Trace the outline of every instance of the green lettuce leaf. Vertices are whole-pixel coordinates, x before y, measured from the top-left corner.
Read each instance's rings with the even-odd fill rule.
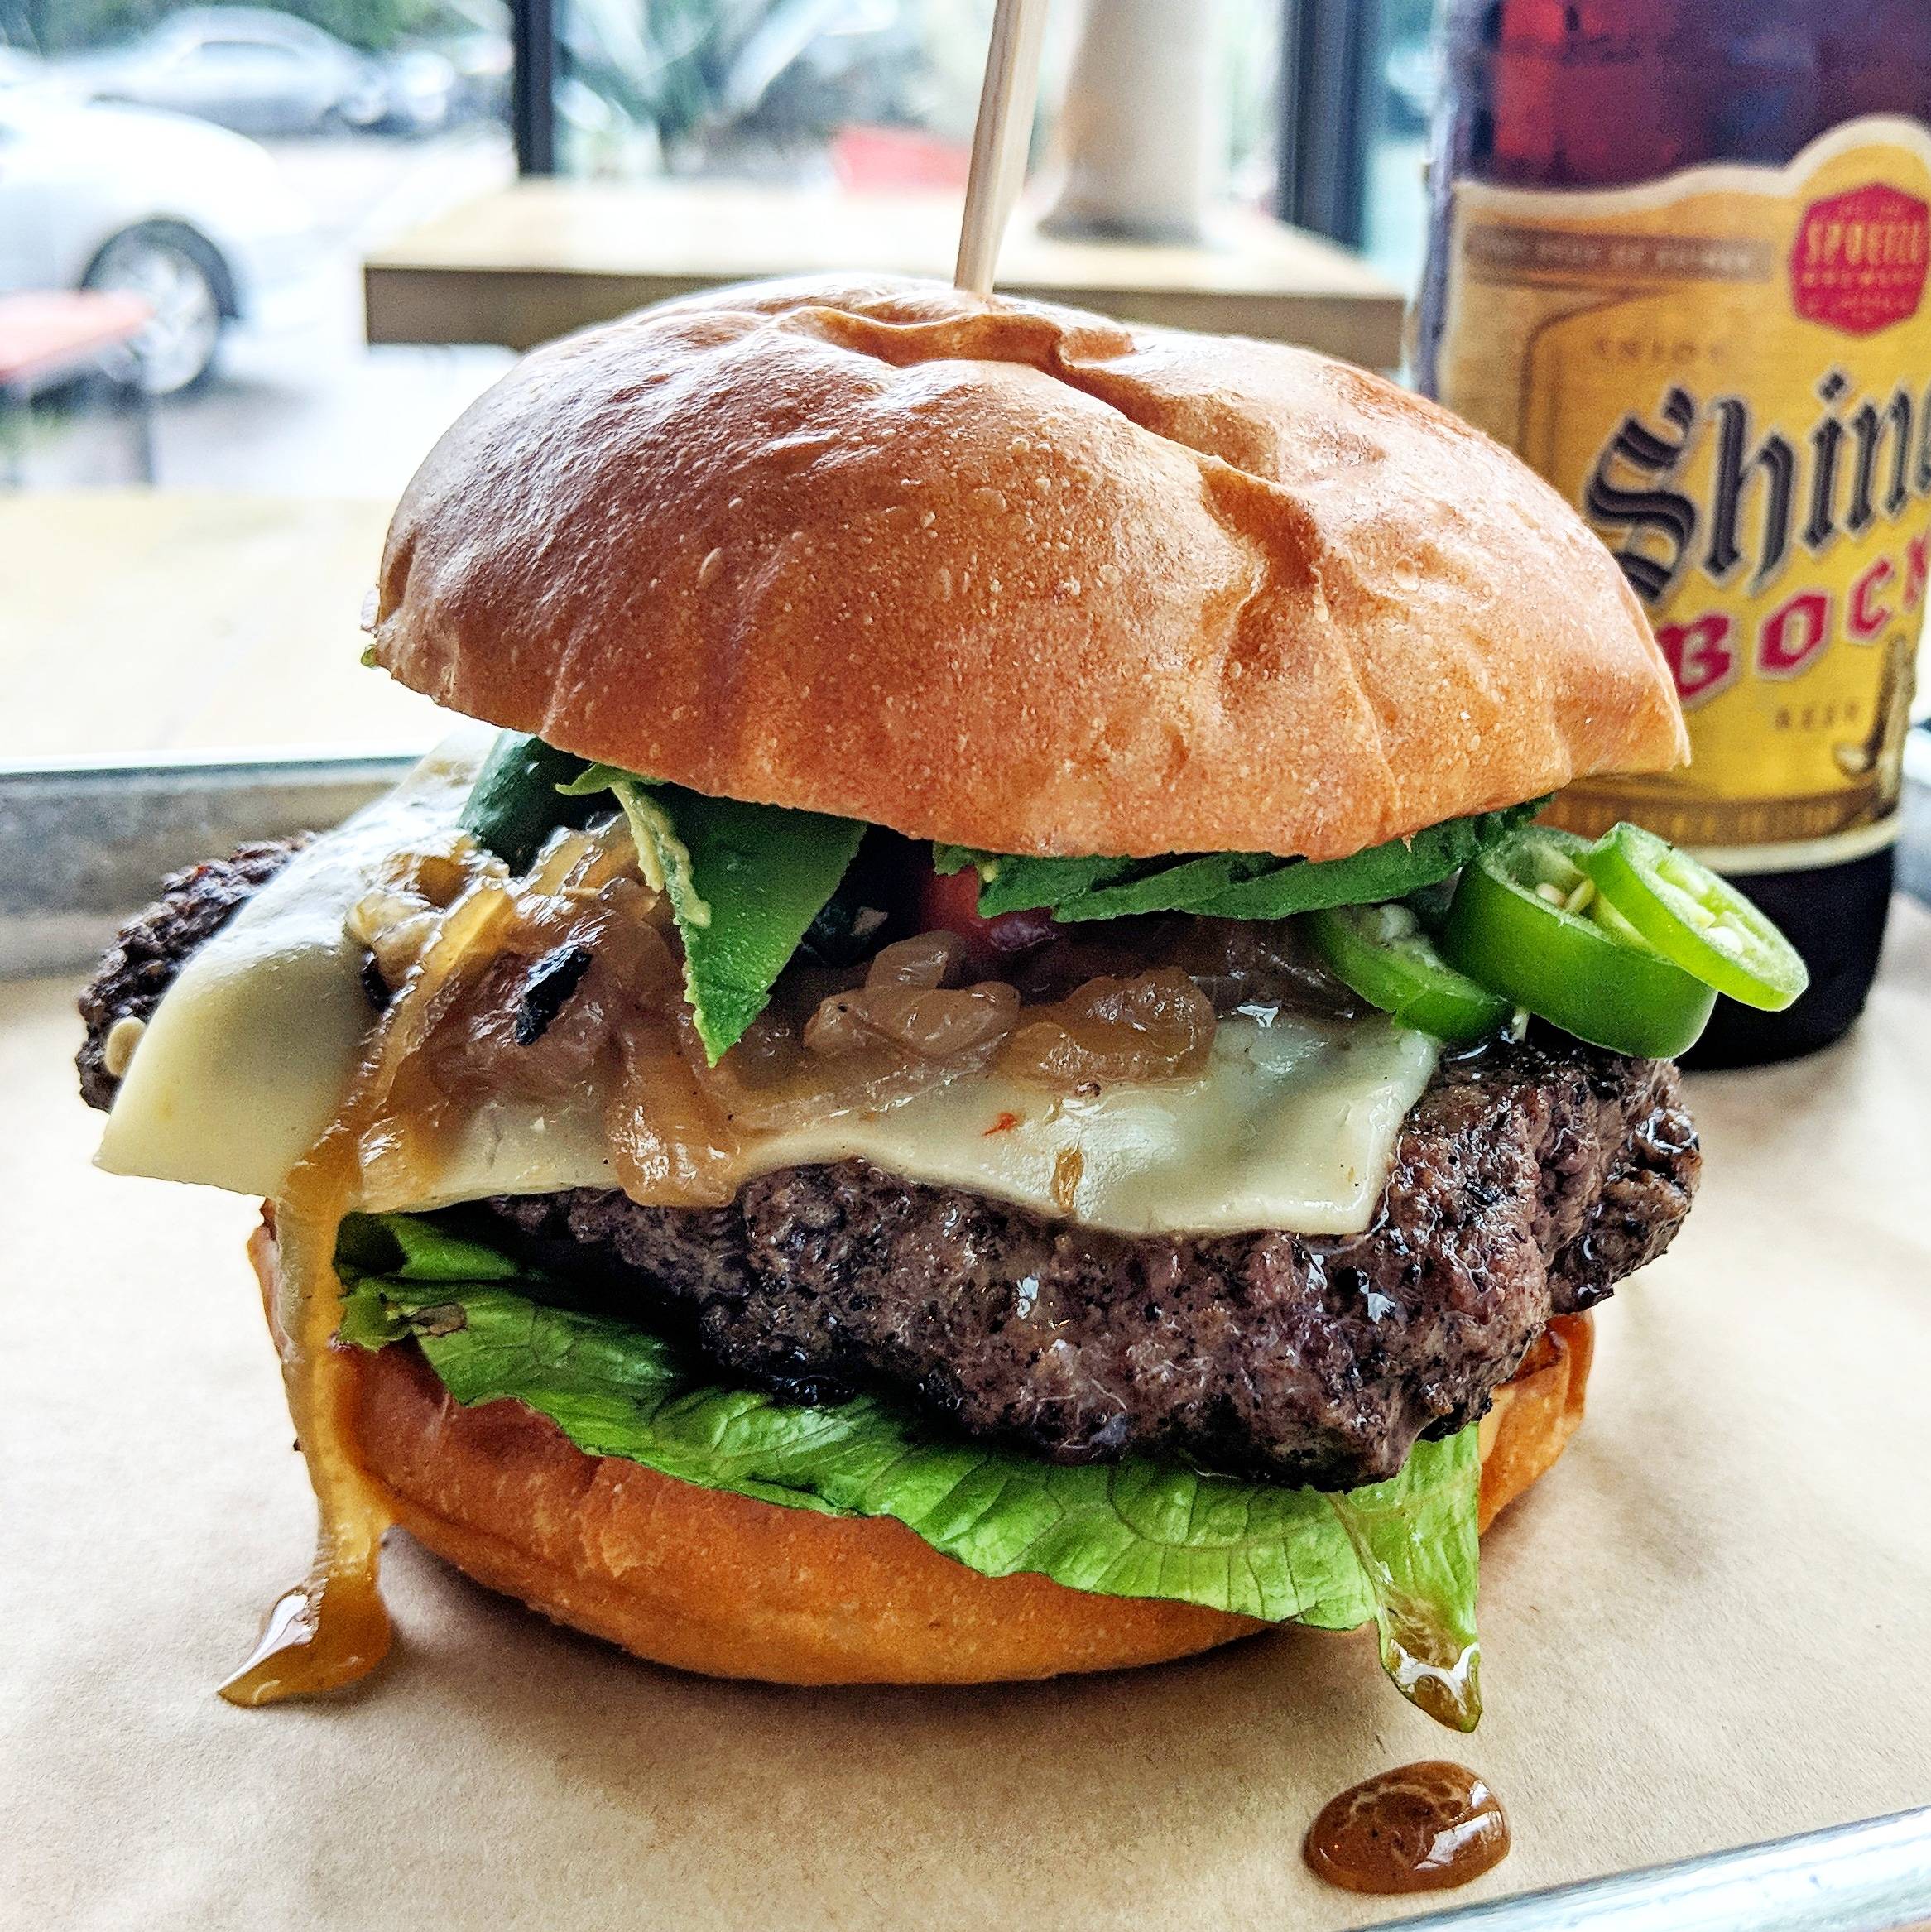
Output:
[[[636,1325],[560,1306],[559,1282],[427,1218],[391,1214],[344,1222],[336,1265],[347,1291],[342,1338],[372,1348],[412,1334],[452,1395],[465,1406],[513,1398],[548,1416],[584,1453],[626,1459],[692,1484],[833,1515],[893,1516],[944,1553],[987,1576],[1030,1571],[1094,1593],[1171,1598],[1266,1619],[1346,1630],[1372,1619],[1381,1626],[1382,1659],[1400,1686],[1446,1722],[1473,1727],[1478,1454],[1472,1427],[1445,1442],[1418,1444],[1399,1476],[1342,1497],[1207,1474],[1176,1461],[1132,1457],[1114,1465],[1059,1466],[1024,1452],[950,1436],[895,1406],[867,1396],[833,1406],[804,1406],[714,1380],[714,1372]],[[1440,1696],[1436,1659],[1454,1661],[1465,1693],[1457,1702]]]
[[[743,1034],[769,1001],[773,986],[821,909],[833,898],[864,836],[863,824],[829,815],[714,798],[603,766],[593,766],[562,790],[569,796],[612,792],[627,817],[648,881],[666,893],[683,941],[686,995],[708,1056],[713,1065]]]
[[[1062,921],[1092,920],[1161,911],[1243,920],[1275,920],[1307,911],[1403,897],[1459,871],[1477,852],[1538,814],[1545,799],[1500,810],[1447,821],[1339,860],[1317,862],[1259,854],[1214,854],[1139,861],[1116,858],[1032,858],[981,853],[952,845],[934,848],[936,869],[949,874],[973,865],[981,876],[978,909],[983,916],[1042,907]]]

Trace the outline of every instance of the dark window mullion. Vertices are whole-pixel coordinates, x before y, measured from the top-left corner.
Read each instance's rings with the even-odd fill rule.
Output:
[[[1364,239],[1367,151],[1374,131],[1376,68],[1381,37],[1379,0],[1284,0],[1281,60],[1282,107],[1277,209],[1283,219],[1355,247]]]
[[[512,58],[511,97],[512,132],[519,175],[549,175],[556,172],[555,99],[558,65],[559,11],[569,0],[512,0]]]

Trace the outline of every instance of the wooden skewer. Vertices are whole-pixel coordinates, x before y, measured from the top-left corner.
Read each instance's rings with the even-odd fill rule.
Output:
[[[974,135],[955,277],[956,286],[984,296],[991,293],[1002,232],[1022,182],[1038,89],[1040,46],[1048,0],[997,0]]]

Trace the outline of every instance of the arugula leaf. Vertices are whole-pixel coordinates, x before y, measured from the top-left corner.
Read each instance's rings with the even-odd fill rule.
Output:
[[[1443,1443],[1419,1443],[1399,1476],[1342,1497],[1207,1474],[1175,1461],[1135,1457],[1112,1465],[1059,1466],[1021,1451],[968,1441],[874,1397],[810,1408],[713,1380],[716,1372],[638,1326],[555,1305],[560,1284],[431,1220],[390,1214],[344,1222],[336,1266],[347,1290],[342,1338],[368,1348],[415,1334],[432,1367],[459,1403],[518,1400],[554,1420],[584,1453],[626,1459],[696,1485],[832,1515],[892,1516],[947,1555],[987,1576],[1030,1571],[1093,1593],[1172,1598],[1262,1618],[1341,1630],[1376,1620],[1390,1674],[1436,1715],[1471,1728],[1478,1711],[1472,1696],[1449,1709],[1427,1701],[1429,1677],[1404,1667],[1432,1654],[1423,1636],[1437,1632],[1472,1670],[1479,1459],[1473,1427]]]
[[[975,865],[981,874],[978,911],[986,917],[1064,902],[1089,891],[1147,869],[1147,863],[1115,858],[1011,858],[953,845],[934,845],[934,870],[946,876]]]
[[[1062,921],[1091,920],[1160,911],[1243,920],[1275,920],[1309,911],[1403,897],[1458,872],[1481,849],[1535,815],[1547,800],[1537,800],[1504,810],[1447,821],[1339,860],[1318,862],[1260,854],[1211,854],[1141,861],[1117,858],[1034,858],[987,853],[954,846],[934,847],[934,866],[944,873],[976,866],[981,882],[977,910],[984,916],[1042,907]]]
[[[828,815],[712,797],[599,764],[562,789],[570,796],[612,791],[627,815],[646,878],[668,897],[683,940],[686,996],[708,1057],[713,1065],[764,1009],[775,983],[821,910],[832,899],[865,834],[862,823]]]

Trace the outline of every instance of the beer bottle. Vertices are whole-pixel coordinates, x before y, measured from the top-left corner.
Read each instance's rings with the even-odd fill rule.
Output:
[[[1693,1061],[1738,1065],[1805,1053],[1840,1036],[1861,1010],[1875,971],[1888,906],[1915,651],[1924,620],[1931,492],[1931,9],[1924,0],[1445,0],[1446,91],[1433,143],[1431,250],[1419,320],[1417,369],[1425,389],[1516,449],[1580,509],[1620,560],[1674,670],[1694,746],[1691,767],[1663,778],[1586,781],[1560,795],[1552,815],[1586,834],[1629,817],[1692,848],[1735,878],[1793,938],[1810,965],[1812,990],[1781,1015],[1724,1003]]]

